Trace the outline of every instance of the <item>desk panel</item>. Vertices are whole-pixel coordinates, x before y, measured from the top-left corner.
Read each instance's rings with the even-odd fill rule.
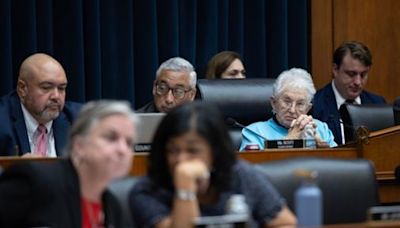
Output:
[[[352,159],[359,158],[360,153],[359,152],[358,147],[350,147],[346,148],[337,148],[315,149],[292,149],[288,150],[276,149],[271,149],[263,151],[253,152],[255,151],[241,152],[238,153],[238,157],[253,163],[258,163],[279,160],[302,156],[323,157],[341,159]],[[394,179],[393,171],[383,171],[383,167],[381,171],[377,171],[377,178],[379,185],[380,197],[381,203],[389,203],[400,202],[400,186]],[[134,176],[145,175],[147,168],[147,163],[148,153],[137,153],[134,157],[133,166],[130,172],[130,175]],[[10,157],[0,157],[0,166],[5,168],[12,164],[26,161],[49,162],[57,160],[57,158],[32,158]]]

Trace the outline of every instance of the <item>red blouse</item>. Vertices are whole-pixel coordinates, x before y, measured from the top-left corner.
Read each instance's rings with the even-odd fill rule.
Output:
[[[102,208],[102,204],[99,202],[92,202],[82,197],[81,198],[81,203],[82,223],[82,228],[93,228],[104,227],[104,217]]]

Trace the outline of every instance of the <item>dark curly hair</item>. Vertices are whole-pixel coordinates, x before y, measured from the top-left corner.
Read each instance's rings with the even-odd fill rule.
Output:
[[[172,178],[170,171],[168,167],[166,152],[166,145],[171,138],[178,137],[192,130],[194,130],[210,144],[213,161],[210,184],[213,189],[220,193],[229,188],[231,179],[231,170],[236,160],[236,154],[230,137],[227,130],[222,116],[216,108],[208,104],[196,101],[178,107],[167,114],[160,124],[153,139],[152,148],[150,152],[148,164],[148,175],[157,185],[170,190],[174,190]],[[195,120],[195,124],[191,123]]]

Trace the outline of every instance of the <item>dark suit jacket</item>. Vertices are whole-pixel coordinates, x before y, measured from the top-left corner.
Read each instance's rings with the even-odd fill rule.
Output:
[[[36,163],[32,162],[28,163],[18,164],[7,169],[0,177],[0,227],[81,227],[82,222],[81,207],[81,197],[78,176],[70,160],[64,159],[53,163]],[[121,210],[116,200],[107,190],[103,195],[103,208],[105,216],[106,227],[121,227]]]
[[[0,99],[0,156],[16,156],[24,154],[31,151],[24,118],[19,98],[16,92],[14,91]],[[81,104],[73,102],[66,102],[64,108],[58,117],[53,122],[52,126],[54,134],[56,152],[58,156],[62,155],[62,150],[66,142],[67,134],[69,128],[72,122],[80,110]]]
[[[314,97],[313,104],[312,113],[313,117],[327,123],[334,136],[335,140],[338,145],[342,144],[342,139],[340,125],[340,115],[337,106],[336,100],[331,83],[330,83],[323,88],[317,91]],[[381,104],[386,103],[384,98],[364,90],[360,96],[362,104]]]
[[[156,107],[154,103],[154,101],[150,102],[140,108],[135,111],[138,113],[159,113],[159,112]]]

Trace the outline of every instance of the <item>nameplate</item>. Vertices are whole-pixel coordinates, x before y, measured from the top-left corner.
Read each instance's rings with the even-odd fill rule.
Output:
[[[150,152],[151,148],[151,143],[143,143],[139,144],[135,144],[134,147],[134,151],[137,152]]]
[[[368,217],[369,221],[400,221],[400,206],[377,206],[375,207],[371,207],[368,211]]]
[[[302,148],[306,148],[315,147],[315,140],[310,140],[296,139],[292,140],[288,139],[283,139],[281,140],[267,140],[263,143],[265,143],[265,148],[268,149],[283,149]]]

